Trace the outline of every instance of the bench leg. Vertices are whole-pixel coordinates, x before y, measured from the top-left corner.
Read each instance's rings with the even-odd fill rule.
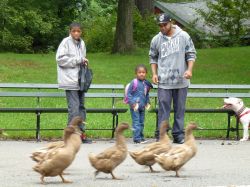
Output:
[[[226,138],[228,141],[230,133],[231,129],[231,116],[228,112],[228,122],[227,133]]]
[[[112,134],[112,138],[111,136],[112,140],[114,138],[114,134],[116,129],[118,125],[118,113],[114,113],[116,114],[113,114],[113,121]]]
[[[239,120],[237,116],[236,119],[236,136],[237,140],[241,139],[239,137]]]
[[[158,112],[156,112],[156,120],[155,133],[155,138],[159,138],[156,136],[159,136],[158,132],[159,134],[158,129]]]
[[[119,121],[118,120],[118,112],[116,115],[116,122],[115,126],[116,124],[115,128],[119,127],[118,126]]]
[[[111,137],[113,140],[114,136],[115,129],[116,119],[116,114],[113,114],[112,128],[112,133]]]
[[[37,119],[36,123],[37,121],[36,126],[36,139],[38,143],[40,140],[40,112],[39,112],[35,115],[37,115]]]

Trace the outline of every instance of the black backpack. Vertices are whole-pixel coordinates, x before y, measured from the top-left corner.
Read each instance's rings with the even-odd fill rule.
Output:
[[[87,92],[91,84],[93,78],[93,74],[92,70],[87,67],[89,66],[84,65],[80,65],[79,77],[79,81],[80,91]]]

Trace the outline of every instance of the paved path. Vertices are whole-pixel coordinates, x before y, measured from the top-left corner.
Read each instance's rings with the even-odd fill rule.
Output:
[[[99,141],[96,143],[87,145],[83,144],[78,154],[76,159],[73,163],[67,170],[70,174],[64,177],[75,182],[71,184],[62,184],[59,177],[46,178],[47,186],[78,186],[94,187],[98,186],[105,187],[128,187],[132,186],[139,187],[187,187],[192,186],[196,187],[209,186],[250,186],[250,142],[226,142],[221,146],[222,141],[201,141],[197,141],[198,147],[198,152],[197,156],[184,166],[180,173],[181,177],[179,178],[174,177],[174,172],[165,172],[157,165],[153,166],[160,173],[149,173],[148,169],[142,166],[138,165],[128,156],[125,162],[120,165],[115,171],[116,175],[125,180],[111,180],[111,176],[106,174],[99,174],[96,180],[93,180],[93,174],[94,170],[90,165],[87,156],[89,152],[97,153],[110,146],[113,143],[109,141]],[[40,184],[39,175],[31,169],[34,163],[29,157],[29,153],[38,148],[44,146],[46,142],[41,143],[20,141],[0,141],[0,187],[12,187],[21,186],[25,187],[34,186],[45,186]],[[144,145],[136,145],[128,143],[129,150],[136,150]]]

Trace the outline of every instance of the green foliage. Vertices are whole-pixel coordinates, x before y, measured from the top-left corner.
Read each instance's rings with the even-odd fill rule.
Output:
[[[68,35],[68,25],[74,21],[80,22],[84,27],[84,39],[86,43],[88,51],[96,52],[107,51],[111,51],[113,43],[116,24],[117,8],[117,0],[53,0],[55,1],[47,0],[40,1],[32,0],[21,1],[17,0],[0,0],[0,11],[0,51],[10,51],[24,53],[44,52],[55,51],[62,39]],[[149,14],[142,17],[136,8],[133,15],[134,24],[133,22],[134,29],[133,32],[135,45],[141,47],[148,47],[151,39],[159,31],[155,23],[154,16]]]
[[[87,50],[90,52],[100,52],[111,51],[111,50],[113,43],[114,37],[115,25],[116,17],[113,15],[108,15],[105,17],[96,17],[94,18],[90,21],[85,23],[84,26],[85,27],[84,32],[84,40],[87,46]]]
[[[31,0],[22,1],[16,0],[0,0],[0,7],[1,11],[0,16],[0,25],[1,23],[0,37],[1,41],[0,46],[1,51],[29,52],[42,51],[46,52],[49,48],[55,49],[60,41],[67,33],[67,26],[78,16],[77,8],[79,8],[77,5],[83,6],[82,0],[54,0],[56,1],[46,0],[41,1]]]
[[[204,18],[206,23],[213,27],[218,28],[219,32],[219,36],[211,35],[213,42],[217,43],[220,45],[227,46],[238,45],[242,43],[242,40],[247,34],[249,38],[250,30],[250,25],[245,24],[248,19],[249,21],[250,15],[250,0],[218,0],[216,1],[207,1],[207,6],[209,10],[208,12],[204,10],[198,10],[198,13]]]
[[[101,7],[101,9],[100,13],[105,15],[106,14],[112,14],[117,8],[117,6],[118,0],[95,0],[97,4]]]
[[[187,2],[193,2],[198,0],[159,0],[167,3],[179,3],[182,2],[180,3]]]
[[[89,0],[88,7],[82,11],[80,13],[76,20],[76,21],[81,23],[83,25],[84,29],[84,38],[83,38],[87,46],[87,51],[90,52],[96,52],[111,51],[111,48],[113,44],[114,35],[116,19],[116,12],[117,5],[116,0],[109,0],[105,1],[97,0]]]
[[[150,14],[149,14],[142,16],[137,9],[134,10],[133,21],[134,22],[133,25],[134,29],[133,33],[134,37],[134,40],[137,46],[142,47],[149,47],[150,42],[154,35],[156,35],[159,31],[158,25],[156,23],[154,15]]]
[[[93,1],[88,12],[88,18],[83,21],[84,29],[84,39],[86,43],[88,51],[93,52],[99,52],[110,51],[112,47],[114,39],[115,30],[116,22],[116,13],[114,7],[113,12],[101,11],[103,8],[98,5],[95,1]],[[153,36],[159,32],[159,30],[154,18],[154,15],[150,14],[142,16],[136,8],[135,8],[133,16],[133,29],[134,41],[137,47],[149,47],[150,42]],[[97,14],[102,16],[93,16]]]

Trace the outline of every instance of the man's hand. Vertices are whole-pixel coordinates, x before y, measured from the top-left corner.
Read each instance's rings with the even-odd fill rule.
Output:
[[[188,68],[186,72],[184,73],[183,77],[187,79],[191,79],[192,77],[192,72],[194,64],[194,61],[190,61],[186,62],[188,63]]]
[[[158,78],[157,71],[158,65],[156,64],[151,64],[152,73],[153,77],[152,75],[152,81],[154,84],[158,84]]]
[[[157,74],[153,74],[152,78],[152,82],[155,84],[158,84],[158,78]]]
[[[187,70],[184,74],[184,76],[183,77],[187,79],[191,79],[192,77],[192,71],[191,70]]]
[[[83,65],[88,66],[89,62],[87,58],[84,58],[83,61]]]

